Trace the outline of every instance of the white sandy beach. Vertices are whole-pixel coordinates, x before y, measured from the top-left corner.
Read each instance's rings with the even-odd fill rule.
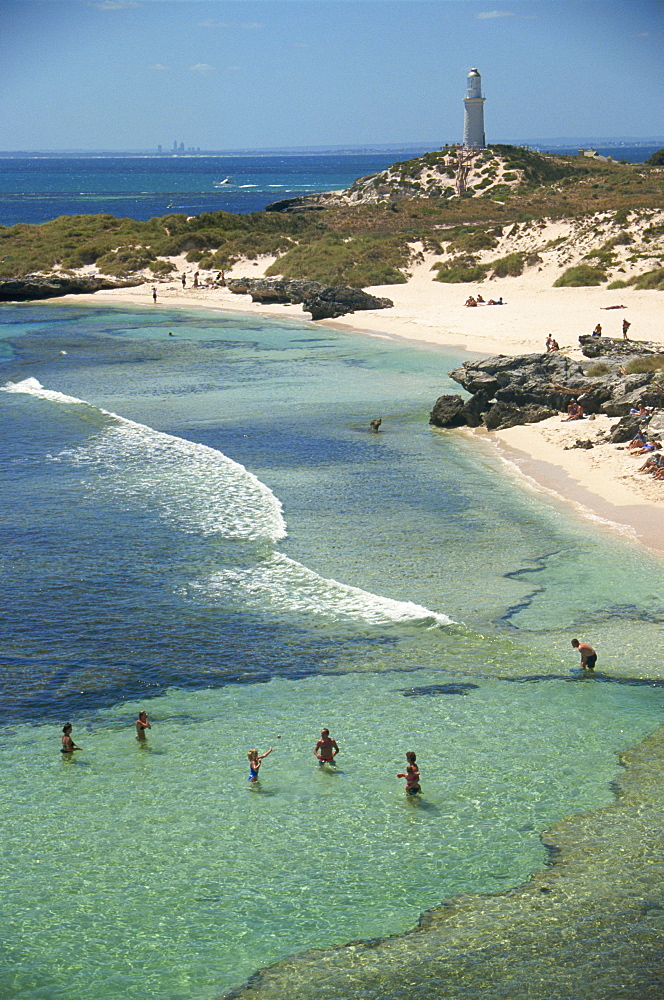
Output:
[[[664,344],[664,314],[661,292],[625,288],[611,292],[604,287],[552,288],[561,264],[553,259],[519,277],[486,281],[479,285],[435,283],[431,269],[432,254],[412,266],[407,284],[376,287],[367,291],[392,299],[394,308],[355,313],[332,321],[321,321],[337,328],[446,347],[455,347],[477,355],[542,353],[547,335],[551,333],[565,352],[579,359],[578,336],[589,334],[599,322],[605,336],[622,337],[622,318],[630,320],[630,338]],[[664,485],[637,471],[643,460],[629,454],[624,448],[602,441],[617,419],[603,416],[569,424],[556,417],[540,423],[495,432],[469,431],[483,446],[493,448],[517,475],[574,505],[580,516],[598,518],[631,533],[645,545],[664,551]],[[308,318],[299,306],[255,305],[248,295],[235,295],[226,288],[192,288],[193,266],[182,259],[177,262],[189,275],[186,290],[176,278],[155,283],[158,292],[157,309],[162,302],[170,307],[196,307],[277,317]],[[139,287],[72,297],[72,301],[128,303],[154,308],[150,283]],[[226,277],[261,277],[273,259],[243,262],[226,272]],[[465,307],[465,299],[479,291],[485,299],[503,297],[503,306]],[[569,449],[579,437],[598,442],[592,450]]]

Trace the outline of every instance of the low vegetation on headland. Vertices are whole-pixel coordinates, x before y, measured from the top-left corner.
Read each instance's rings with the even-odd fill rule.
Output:
[[[608,288],[634,287],[664,290],[664,169],[655,155],[648,164],[626,164],[595,157],[542,154],[513,146],[493,146],[472,152],[450,147],[395,165],[379,174],[357,180],[347,191],[302,198],[248,216],[216,211],[192,217],[175,213],[143,222],[106,215],[65,216],[43,224],[0,227],[0,279],[20,278],[29,274],[81,272],[119,277],[142,277],[149,282],[172,276],[183,260],[212,275],[243,259],[276,258],[266,274],[361,287],[405,282],[413,262],[431,259],[432,281],[475,282],[522,274],[525,270],[556,264],[556,286],[607,284]]]

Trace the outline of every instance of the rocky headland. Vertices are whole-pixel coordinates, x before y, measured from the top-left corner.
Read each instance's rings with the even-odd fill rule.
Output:
[[[382,309],[392,307],[393,303],[389,298],[374,296],[360,289],[343,286],[327,286],[319,282],[302,279],[232,278],[227,281],[227,286],[234,294],[249,294],[253,302],[264,304],[302,304],[303,310],[310,313],[313,320],[332,319],[362,310]]]
[[[31,274],[18,278],[0,280],[0,302],[20,302],[47,299],[73,294],[83,294],[106,290],[136,287],[145,283],[143,278],[116,279],[98,275],[67,275],[59,273],[54,273],[46,275]]]
[[[640,405],[650,408],[664,407],[664,383],[661,370],[628,371],[629,361],[663,353],[661,345],[582,335],[579,340],[583,354],[593,362],[577,360],[557,351],[540,354],[509,356],[500,355],[467,362],[449,373],[451,378],[471,395],[465,399],[458,395],[443,395],[436,400],[429,421],[436,427],[484,427],[489,430],[499,430],[523,424],[540,422],[566,410],[572,398],[580,401],[585,413],[625,418],[622,429],[614,440],[622,441],[633,435],[629,412]]]

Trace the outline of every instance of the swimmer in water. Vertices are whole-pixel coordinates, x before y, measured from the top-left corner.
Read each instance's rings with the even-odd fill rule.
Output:
[[[62,728],[63,735],[61,739],[62,745],[61,752],[64,754],[69,754],[76,750],[80,750],[81,748],[75,744],[71,736],[72,728],[71,723],[66,723]]]
[[[329,729],[325,728],[321,730],[321,737],[317,742],[313,751],[321,766],[325,764],[335,765],[335,756],[339,753],[339,748],[336,742],[329,734]]]
[[[418,766],[416,762],[416,754],[412,751],[407,751],[405,757],[406,755],[407,764],[411,765],[414,767],[419,779],[419,770]]]
[[[144,710],[140,710],[135,724],[136,730],[136,738],[139,740],[145,740],[146,736],[145,729],[151,729],[151,727],[147,714]]]
[[[406,796],[413,796],[421,793],[421,787],[419,781],[419,772],[415,764],[409,764],[406,769],[406,773],[401,773],[397,774],[397,778],[406,778]]]
[[[272,752],[273,748],[271,746],[268,751],[259,755],[257,749],[252,749],[246,754],[249,761],[249,774],[248,781],[254,783],[258,782],[259,769],[263,760]]]

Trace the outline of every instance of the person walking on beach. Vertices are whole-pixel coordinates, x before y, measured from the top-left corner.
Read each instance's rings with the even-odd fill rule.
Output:
[[[135,723],[136,731],[136,738],[139,740],[146,740],[146,729],[151,729],[151,726],[147,714],[144,710],[138,712],[138,717]]]
[[[588,644],[579,642],[579,639],[571,639],[571,645],[580,652],[581,660],[580,666],[583,670],[594,670],[597,659],[597,654],[593,647]]]
[[[628,329],[630,328],[631,324],[625,317],[622,322],[622,331],[623,339],[629,340],[627,333]]]
[[[186,286],[186,274],[184,271],[182,274],[181,281],[183,290]]]
[[[157,302],[157,292],[156,287],[152,286],[152,291],[153,303],[156,304]]]
[[[248,750],[247,757],[249,761],[249,774],[248,781],[254,783],[258,782],[259,770],[262,762],[272,751],[274,747],[270,747],[268,751],[263,754],[259,754],[256,748]]]
[[[336,766],[334,759],[339,752],[339,748],[336,742],[329,734],[329,729],[323,728],[321,731],[321,737],[317,742],[313,751],[318,760],[320,765],[328,764]]]
[[[69,754],[76,750],[80,750],[81,748],[75,744],[71,735],[72,729],[71,723],[66,723],[62,728],[63,735],[61,739],[62,746],[60,751],[64,754]]]

